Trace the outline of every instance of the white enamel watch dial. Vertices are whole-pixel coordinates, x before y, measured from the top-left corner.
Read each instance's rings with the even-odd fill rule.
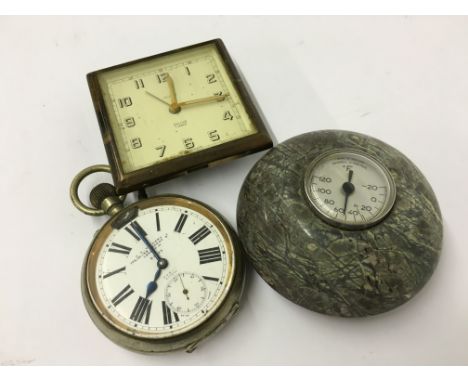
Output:
[[[315,212],[322,218],[332,224],[353,229],[374,225],[383,219],[390,211],[394,203],[396,194],[394,181],[388,170],[376,159],[362,152],[342,149],[328,152],[320,156],[312,162],[307,170],[304,183],[307,196]]]
[[[138,214],[117,228],[110,227],[100,232],[88,261],[87,276],[88,287],[95,306],[104,319],[117,329],[131,335],[143,338],[166,338],[190,331],[208,319],[223,301],[229,290],[234,273],[233,246],[226,228],[212,213],[198,206],[188,205],[183,198],[173,197],[172,203],[158,201],[155,197],[155,204],[138,210]]]

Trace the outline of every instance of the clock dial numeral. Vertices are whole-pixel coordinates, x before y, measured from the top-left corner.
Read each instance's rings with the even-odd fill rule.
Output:
[[[192,138],[186,138],[188,139],[184,139],[184,144],[186,149],[192,149],[196,146],[195,145]]]
[[[168,74],[166,73],[162,73],[157,75],[158,82],[161,84],[161,83],[166,82]]]
[[[177,223],[175,227],[174,231],[180,233],[183,228],[184,225],[188,217],[188,215],[184,213],[182,214],[181,214]]]
[[[135,138],[131,139],[131,145],[133,149],[138,149],[142,147],[141,139],[139,138]]]
[[[163,319],[164,325],[169,325],[173,323],[173,319],[176,323],[177,322],[179,321],[179,317],[177,313],[176,312],[172,312],[170,308],[167,305],[165,301],[161,301],[162,307]]]
[[[163,146],[159,146],[154,149],[161,151],[160,152],[160,153],[159,157],[163,157],[166,149],[166,145],[161,145]]]
[[[223,92],[221,91],[217,92],[216,91],[213,95],[215,96],[219,96],[223,95]]]
[[[233,117],[231,113],[229,112],[231,111],[227,111],[224,113],[223,120],[233,120]]]
[[[134,118],[132,117],[130,117],[125,119],[125,125],[128,129],[129,128],[136,126],[136,123]]]
[[[104,277],[104,279],[119,273],[125,271],[126,269],[125,265],[124,267],[122,267],[113,271],[107,273],[102,276],[103,279]]]
[[[220,248],[218,247],[212,247],[214,248],[210,248],[198,251],[200,263],[200,265],[218,261],[221,261],[222,258]]]
[[[128,247],[114,242],[110,244],[109,252],[121,253],[122,254],[129,255],[132,249],[131,247]]]
[[[118,99],[118,103],[121,109],[122,108],[132,106],[133,103],[131,97],[126,97]]]
[[[215,74],[210,74],[206,75],[206,78],[208,82],[208,84],[212,84],[217,82],[216,77],[215,79]]]
[[[216,141],[220,140],[220,135],[219,135],[217,130],[212,130],[214,131],[209,131],[208,133],[209,137],[212,141]]]
[[[140,238],[131,228],[127,227],[124,229],[133,237],[138,241],[140,240]]]
[[[197,244],[209,235],[210,235],[211,231],[205,226],[203,226],[189,237],[189,238],[195,246]]]
[[[160,217],[159,212],[156,212],[155,216],[156,220],[156,227],[157,231],[160,231]]]
[[[208,276],[203,276],[204,279],[210,281],[219,282],[219,278],[212,277]]]
[[[148,325],[149,324],[150,316],[152,305],[152,301],[148,299],[144,298],[140,296],[137,301],[133,310],[131,314],[130,319],[140,323],[144,320],[146,325]]]
[[[187,75],[189,75],[190,77],[191,73],[189,67],[186,66],[185,68]]]
[[[130,286],[131,285],[128,285],[122,289],[111,301],[114,306],[116,306],[118,305],[128,297],[135,292],[134,291]]]
[[[134,81],[136,88],[136,89],[140,89],[145,88],[144,81],[142,79],[138,79]]]
[[[147,235],[146,231],[142,228],[140,224],[136,220],[131,223],[130,224],[136,234],[132,236],[142,237],[140,236],[146,237]]]

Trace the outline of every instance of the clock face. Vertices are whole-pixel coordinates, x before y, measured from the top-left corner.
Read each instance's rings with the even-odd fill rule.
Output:
[[[364,153],[343,149],[327,152],[316,159],[306,171],[305,182],[305,191],[312,206],[319,216],[328,222],[343,227],[354,228],[354,229],[368,226],[378,223],[389,213],[395,201],[396,192],[394,182],[390,173],[379,161]]]
[[[215,44],[211,43],[181,50],[168,54],[138,61],[102,71],[98,75],[98,82],[107,113],[123,173],[128,173],[204,150],[254,134],[258,131],[250,118],[243,100],[232,80],[225,62]]]
[[[88,287],[93,301],[100,314],[117,329],[132,335],[145,338],[162,338],[174,336],[188,331],[198,326],[210,317],[221,304],[229,291],[233,276],[233,246],[226,228],[212,212],[203,207],[192,202],[188,203],[181,198],[171,197],[167,199],[155,198],[153,205],[138,210],[138,214],[127,221],[118,228],[112,228],[108,223],[101,231],[92,248],[88,259],[87,278]]]

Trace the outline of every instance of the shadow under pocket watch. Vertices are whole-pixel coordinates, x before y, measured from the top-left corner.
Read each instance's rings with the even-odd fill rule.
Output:
[[[224,325],[238,309],[243,287],[245,274],[239,242],[234,231],[219,213],[202,203],[183,196],[166,195],[147,198],[145,188],[173,177],[271,147],[272,141],[261,118],[222,41],[213,40],[207,42],[90,73],[88,81],[110,166],[104,165],[91,166],[78,174],[71,184],[71,198],[77,208],[90,215],[107,214],[111,217],[97,233],[88,251],[82,274],[82,293],[86,308],[94,323],[109,339],[131,350],[145,352],[164,352],[181,349],[191,352],[198,343]],[[115,185],[101,183],[90,192],[91,207],[86,206],[78,197],[78,187],[85,176],[98,171],[111,171]],[[125,208],[123,202],[125,193],[138,190],[141,199]]]

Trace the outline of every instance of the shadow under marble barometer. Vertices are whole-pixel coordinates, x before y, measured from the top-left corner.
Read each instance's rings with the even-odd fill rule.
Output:
[[[427,180],[410,160],[394,148],[374,138],[361,134],[344,131],[325,130],[300,135],[278,145],[257,162],[245,180],[239,196],[237,216],[239,234],[247,255],[258,272],[273,288],[289,300],[316,312],[346,317],[368,316],[386,312],[408,301],[427,283],[438,262],[442,244],[442,219],[436,198]]]
[[[134,351],[156,353],[182,349],[191,352],[203,340],[224,326],[238,310],[245,280],[245,270],[240,243],[235,232],[218,212],[201,202],[180,195],[160,195],[148,198],[146,192],[147,187],[201,168],[210,167],[272,146],[271,138],[247,88],[222,42],[218,39],[96,71],[88,75],[88,83],[110,165],[92,166],[81,171],[73,180],[70,191],[73,203],[82,212],[95,216],[107,214],[111,217],[96,234],[87,253],[82,272],[82,295],[88,313],[101,332],[117,344]],[[79,184],[90,174],[103,171],[112,173],[114,184],[102,183],[93,188],[90,194],[91,207],[84,204],[78,196]],[[125,193],[138,190],[139,200],[127,206],[123,205]]]

